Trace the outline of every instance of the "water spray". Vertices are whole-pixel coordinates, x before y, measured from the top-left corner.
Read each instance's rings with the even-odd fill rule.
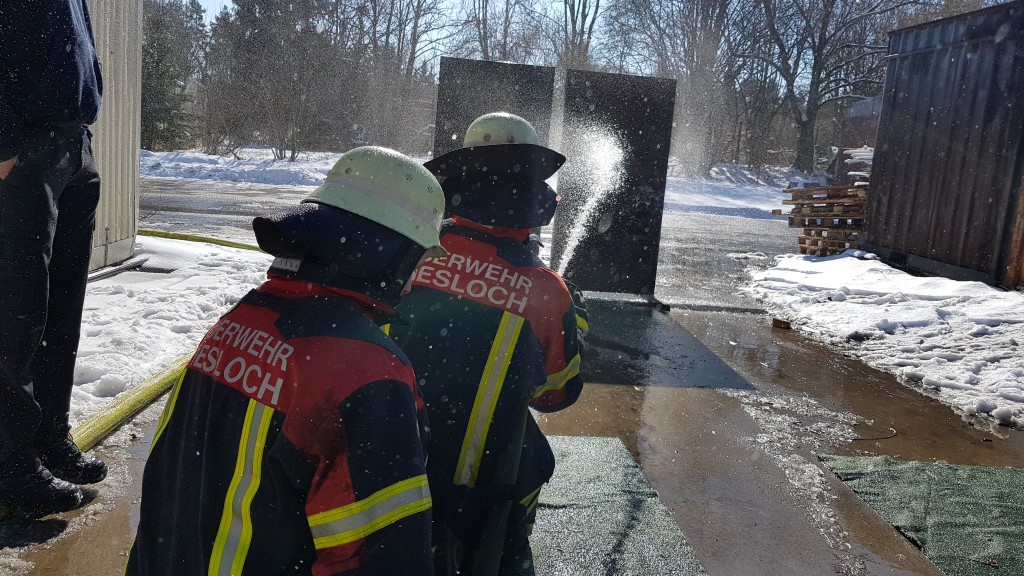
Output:
[[[594,227],[590,225],[599,207],[612,191],[620,187],[622,175],[623,148],[615,134],[605,130],[583,130],[589,136],[582,139],[573,146],[579,151],[574,157],[586,159],[584,166],[577,166],[573,169],[583,175],[582,182],[584,184],[570,193],[577,194],[587,194],[587,199],[579,212],[575,214],[565,248],[560,257],[557,271],[560,275],[564,275],[577,247],[590,233]]]

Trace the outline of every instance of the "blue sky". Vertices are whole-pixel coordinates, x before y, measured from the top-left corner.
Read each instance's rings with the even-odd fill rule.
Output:
[[[232,4],[231,0],[199,0],[206,12],[206,21],[210,23],[220,11],[223,6],[230,6]]]

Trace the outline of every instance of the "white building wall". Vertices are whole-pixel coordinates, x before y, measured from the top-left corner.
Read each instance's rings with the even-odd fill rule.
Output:
[[[103,74],[104,90],[99,121],[90,128],[94,134],[93,148],[102,183],[90,268],[94,269],[123,261],[132,257],[139,216],[139,166],[141,89],[142,0],[87,0]]]

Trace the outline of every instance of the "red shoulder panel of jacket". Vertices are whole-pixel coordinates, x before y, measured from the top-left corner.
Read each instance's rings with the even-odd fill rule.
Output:
[[[493,245],[455,234],[447,234],[442,239],[442,244],[451,254],[446,258],[429,261],[420,267],[413,278],[414,285],[430,288],[465,298],[504,311],[525,317],[537,326],[545,322],[559,322],[566,309],[572,305],[571,296],[562,279],[552,270],[541,267],[516,267],[498,256],[497,248]]]
[[[312,406],[323,406],[333,410],[349,395],[368,383],[383,380],[393,380],[405,383],[414,388],[413,370],[387,349],[366,341],[334,336],[322,336],[285,339],[275,325],[279,313],[264,307],[242,303],[223,317],[207,332],[189,363],[188,367],[263,404],[288,414],[296,408],[308,410]]]

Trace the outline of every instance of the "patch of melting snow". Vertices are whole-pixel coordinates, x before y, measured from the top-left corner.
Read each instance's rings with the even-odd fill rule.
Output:
[[[761,252],[755,252],[753,253],[728,253],[727,257],[734,260],[767,260],[768,256]]]
[[[1024,427],[1024,360],[1019,343],[1024,340],[1024,293],[1006,292],[980,283],[911,276],[851,249],[842,255],[824,258],[789,255],[777,256],[774,267],[762,272],[753,271],[749,289],[774,316],[789,320],[794,328],[878,369],[894,374],[901,382],[950,405],[974,425],[996,429],[1000,426]]]
[[[767,455],[784,473],[790,485],[791,492],[803,503],[804,511],[840,560],[840,573],[858,576],[867,573],[866,565],[852,553],[849,535],[839,524],[834,508],[838,499],[826,473],[818,464],[800,453],[812,454],[848,443],[858,437],[852,426],[869,422],[851,413],[830,411],[812,398],[733,390],[723,391],[740,401],[743,408],[762,431],[754,437],[742,440]]]
[[[23,576],[28,574],[35,566],[33,563],[27,562],[11,556],[7,555],[12,548],[0,548],[0,573],[11,576]]]

